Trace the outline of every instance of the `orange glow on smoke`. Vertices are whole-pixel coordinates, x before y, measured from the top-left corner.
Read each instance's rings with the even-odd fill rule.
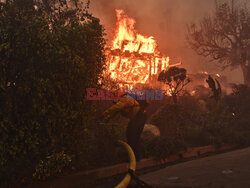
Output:
[[[161,54],[157,49],[157,44],[153,36],[148,37],[137,33],[134,27],[136,21],[132,18],[130,18],[126,15],[125,15],[123,10],[116,10],[117,20],[117,24],[116,33],[114,39],[110,48],[107,53],[107,70],[105,73],[105,75],[110,77],[111,79],[120,83],[127,84],[145,83],[149,83],[153,75],[158,75],[161,70],[165,70],[169,64],[169,57]]]

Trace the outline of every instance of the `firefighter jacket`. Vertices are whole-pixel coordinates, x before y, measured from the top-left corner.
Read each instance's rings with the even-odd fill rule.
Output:
[[[129,95],[124,95],[119,101],[104,112],[103,115],[106,121],[107,120],[108,120],[115,116],[115,115],[119,113],[125,117],[131,119],[139,112],[140,108],[140,106],[137,100],[136,100],[132,97]]]

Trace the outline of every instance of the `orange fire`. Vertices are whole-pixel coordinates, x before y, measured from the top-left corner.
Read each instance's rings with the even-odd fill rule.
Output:
[[[154,75],[158,75],[161,70],[165,70],[169,64],[169,57],[162,54],[157,50],[157,44],[153,36],[147,37],[137,33],[134,27],[135,23],[136,23],[135,19],[131,18],[124,14],[124,10],[116,10],[117,20],[117,25],[115,37],[111,46],[107,53],[107,71],[104,73],[108,76],[113,80],[121,84],[126,85],[133,85],[139,83],[150,83]]]

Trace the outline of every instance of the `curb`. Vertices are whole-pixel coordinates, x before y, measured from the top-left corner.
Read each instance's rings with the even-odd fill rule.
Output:
[[[74,174],[60,177],[52,180],[48,180],[44,182],[37,182],[28,187],[35,187],[40,188],[44,187],[55,188],[69,188],[82,187],[87,184],[96,180],[101,179],[108,178],[117,175],[122,174],[127,172],[128,168],[128,163],[123,163],[111,166],[92,170],[88,171],[79,172]],[[153,159],[143,159],[136,164],[136,170],[157,166],[163,165],[180,161],[184,159],[188,159],[204,155],[210,153],[221,152],[237,148],[237,145],[229,145],[218,147],[212,145],[208,145],[208,146],[189,148],[185,151],[170,156],[160,161],[157,161]]]

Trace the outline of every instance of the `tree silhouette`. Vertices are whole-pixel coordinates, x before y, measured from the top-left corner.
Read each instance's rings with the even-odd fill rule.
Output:
[[[163,70],[159,75],[158,77],[158,81],[162,82],[168,86],[169,87],[169,91],[171,95],[173,98],[174,103],[177,103],[177,95],[181,92],[182,92],[185,86],[191,81],[186,75],[186,69],[182,68],[174,67],[172,67],[167,70]]]
[[[250,17],[249,10],[245,7],[238,9],[232,8],[226,3],[217,7],[213,16],[209,16],[205,17],[200,21],[199,25],[195,24],[190,24],[188,27],[187,40],[192,49],[194,49],[196,53],[218,63],[218,65],[224,68],[228,67],[235,68],[240,66],[242,69],[244,77],[244,83],[250,87],[250,68],[249,64],[250,56],[249,52],[250,48]]]

